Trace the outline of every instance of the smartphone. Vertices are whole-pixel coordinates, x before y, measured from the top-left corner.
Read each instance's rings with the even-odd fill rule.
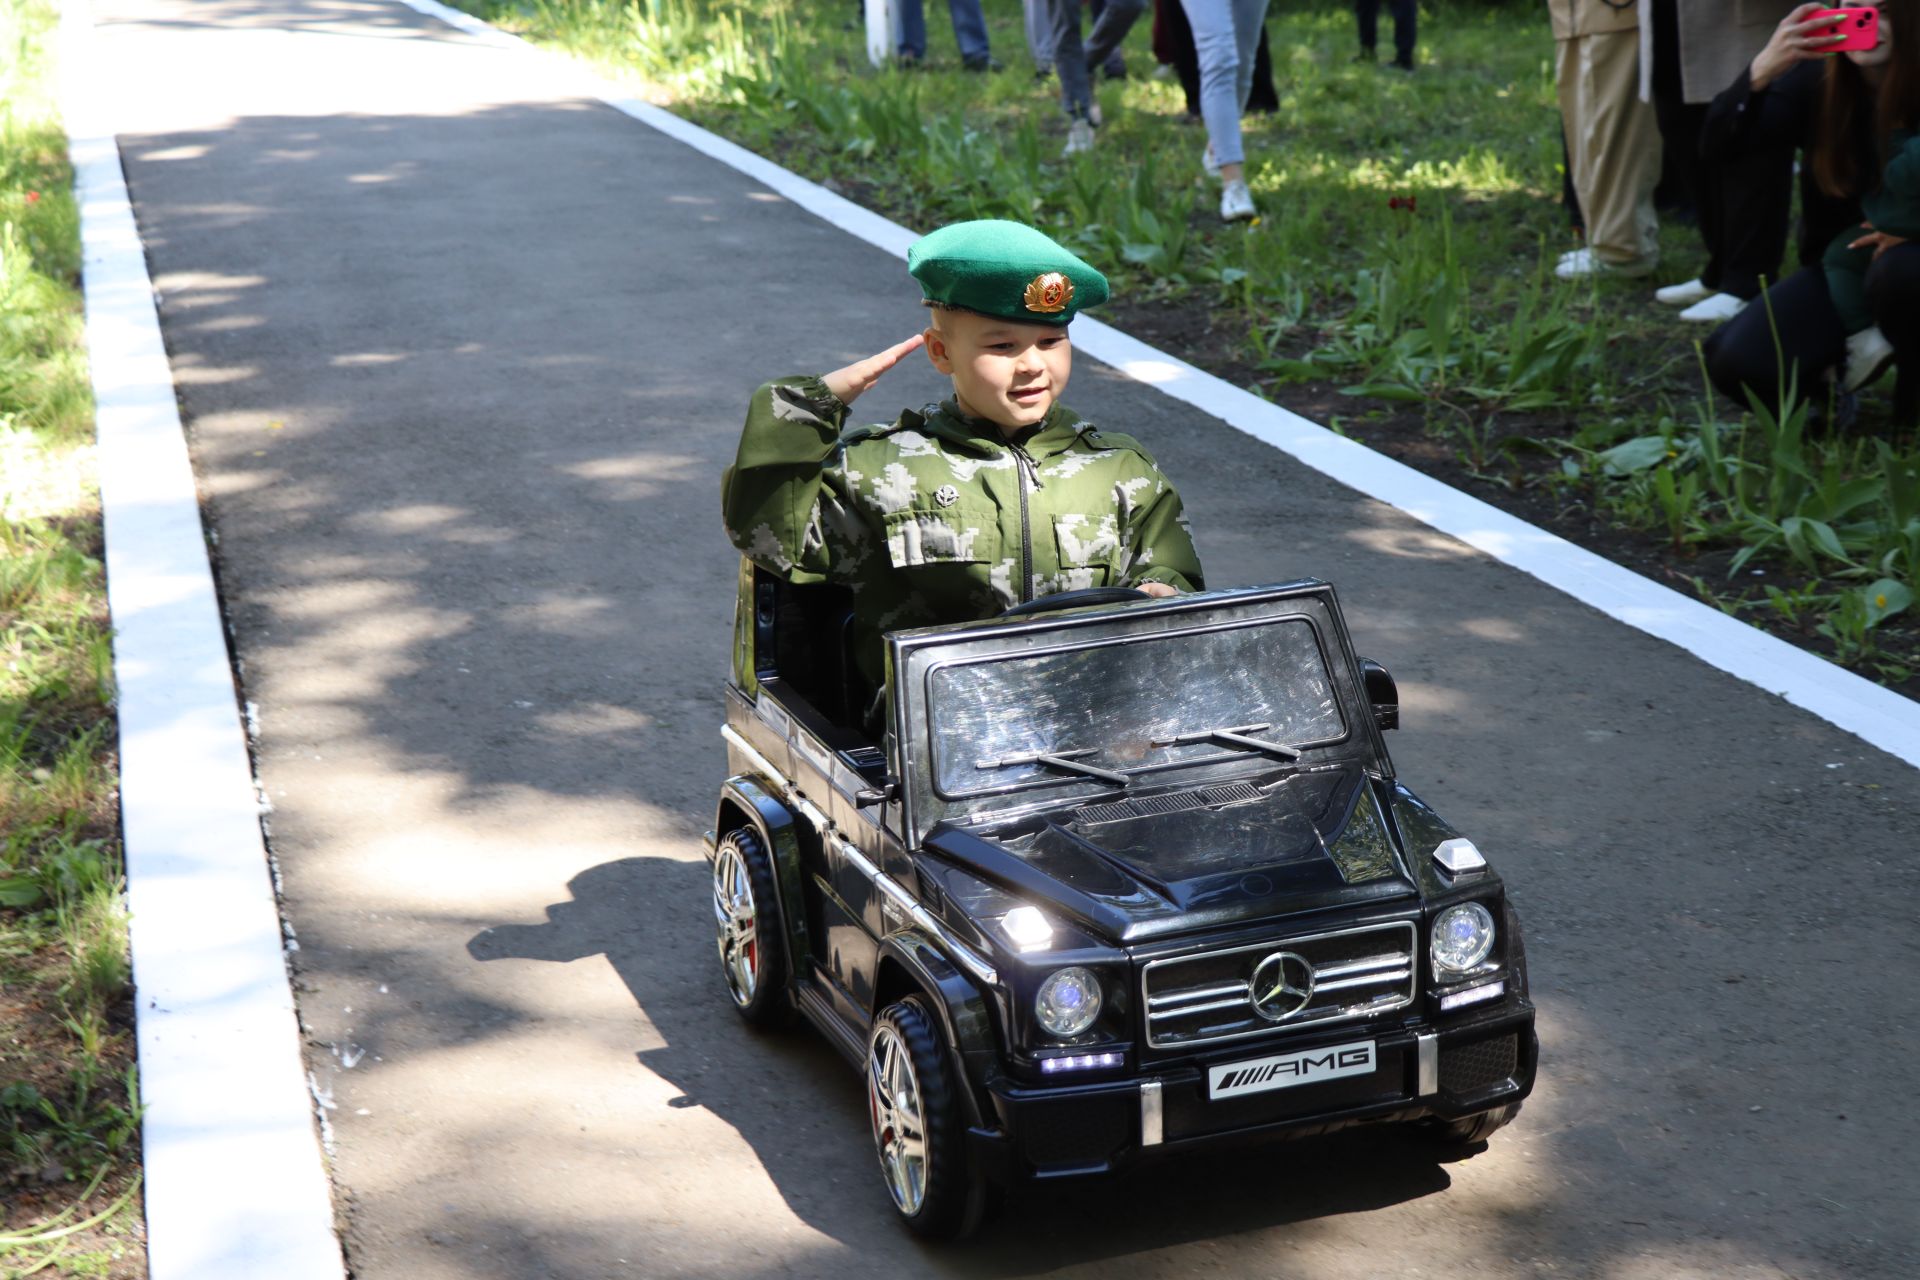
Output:
[[[1877,47],[1878,37],[1879,12],[1877,8],[1863,6],[1822,9],[1808,15],[1804,22],[1831,22],[1831,26],[1814,34],[1821,36],[1841,35],[1845,37],[1842,41],[1823,47],[1822,52],[1864,51]]]

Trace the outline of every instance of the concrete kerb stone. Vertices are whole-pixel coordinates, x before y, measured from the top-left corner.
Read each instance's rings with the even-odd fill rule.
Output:
[[[1671,643],[1718,669],[1768,691],[1916,767],[1920,767],[1920,709],[1913,701],[1648,579],[1192,366],[1095,319],[1080,317],[1074,335],[1077,348],[1356,490],[1388,505],[1640,631]],[[652,104],[636,99],[577,65],[434,0],[401,0],[410,7],[488,42],[520,48],[526,55],[561,64],[588,95],[768,186],[815,216],[901,259],[919,235]]]
[[[130,205],[113,128],[91,83],[92,21],[82,0],[68,0],[60,40],[61,98],[81,215],[87,340],[94,397],[118,706],[121,801],[137,1020],[149,1273],[153,1280],[344,1280],[345,1272],[304,1067],[256,791],[184,436],[141,242]]]

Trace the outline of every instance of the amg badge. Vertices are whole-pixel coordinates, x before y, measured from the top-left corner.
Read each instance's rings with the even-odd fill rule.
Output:
[[[1216,1100],[1373,1072],[1376,1066],[1375,1043],[1369,1041],[1296,1052],[1214,1067],[1209,1070],[1209,1099]]]

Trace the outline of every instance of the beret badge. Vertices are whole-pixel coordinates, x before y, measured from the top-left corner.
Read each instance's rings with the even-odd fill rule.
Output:
[[[1027,310],[1044,314],[1057,314],[1065,310],[1072,300],[1074,291],[1073,283],[1061,272],[1047,272],[1035,277],[1026,287],[1023,302]]]

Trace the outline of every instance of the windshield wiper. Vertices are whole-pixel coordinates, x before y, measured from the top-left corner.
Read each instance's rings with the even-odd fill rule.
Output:
[[[1214,728],[1151,741],[1153,747],[1163,747],[1213,741],[1269,753],[1289,761],[1297,760],[1302,754],[1302,749],[1266,739],[1248,736],[1252,733],[1268,730],[1272,727],[1268,722],[1246,725]]]
[[[1127,774],[1080,762],[1076,757],[1093,754],[1093,748],[1065,752],[1037,752],[1003,757],[999,759],[977,761],[975,767],[982,770],[995,769],[1034,764],[1041,764],[1064,771],[1075,773],[1122,787],[1129,786],[1130,778]]]

